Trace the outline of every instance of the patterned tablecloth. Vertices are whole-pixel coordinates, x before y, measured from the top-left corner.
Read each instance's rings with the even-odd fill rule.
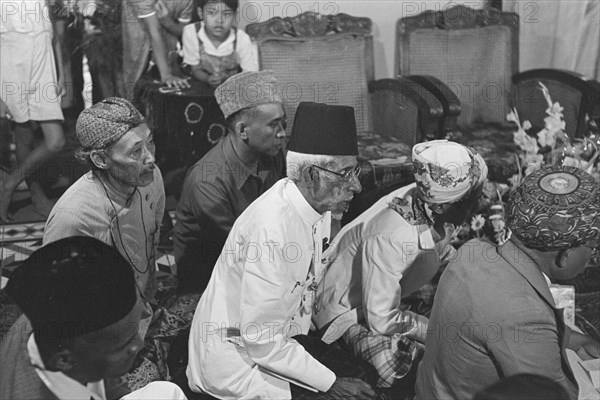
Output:
[[[214,96],[214,88],[199,81],[190,81],[191,88],[182,90],[170,89],[156,81],[149,79],[140,79],[136,85],[135,103],[146,115],[150,129],[153,131],[156,147],[157,164],[164,173],[183,166],[189,166],[199,159],[227,133],[226,122]]]

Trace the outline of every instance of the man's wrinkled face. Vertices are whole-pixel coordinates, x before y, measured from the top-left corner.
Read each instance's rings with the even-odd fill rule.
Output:
[[[106,153],[107,172],[115,181],[124,186],[129,187],[145,187],[154,181],[155,156],[155,147],[152,134],[146,123],[144,123],[130,130],[118,141],[110,147]]]
[[[355,194],[361,191],[362,187],[357,176],[353,173],[357,166],[357,161],[355,156],[341,156],[336,158],[336,162],[327,166],[327,170],[314,167],[319,175],[319,179],[316,185],[315,190],[316,203],[318,208],[317,211],[323,213],[330,210],[335,216],[340,216],[347,211]]]

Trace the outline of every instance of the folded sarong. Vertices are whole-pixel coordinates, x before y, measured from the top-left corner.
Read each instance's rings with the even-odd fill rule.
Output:
[[[396,334],[392,336],[380,335],[374,334],[361,324],[354,324],[343,334],[343,339],[354,355],[355,357],[368,362],[375,367],[379,375],[377,386],[383,388],[388,388],[399,382],[399,381],[417,368],[410,368],[416,366],[423,354],[424,350],[423,345],[400,334]]]

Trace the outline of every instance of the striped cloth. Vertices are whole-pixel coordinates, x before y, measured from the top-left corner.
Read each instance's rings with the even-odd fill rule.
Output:
[[[424,346],[416,341],[413,341],[400,334],[396,334],[392,336],[380,335],[374,334],[361,324],[355,324],[348,329],[343,336],[344,341],[356,357],[360,359],[368,362],[375,367],[379,375],[377,383],[377,387],[384,388],[388,388],[398,383],[403,378],[407,377],[411,371],[416,371],[416,367],[424,352]]]

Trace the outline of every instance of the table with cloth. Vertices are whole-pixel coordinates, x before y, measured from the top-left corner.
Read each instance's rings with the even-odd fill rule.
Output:
[[[165,173],[173,169],[184,167],[188,167],[198,160],[227,133],[226,121],[214,95],[215,88],[202,82],[190,80],[191,88],[179,90],[167,87],[152,78],[142,78],[136,83],[135,105],[142,110],[148,120],[148,124],[154,135],[157,163]]]

